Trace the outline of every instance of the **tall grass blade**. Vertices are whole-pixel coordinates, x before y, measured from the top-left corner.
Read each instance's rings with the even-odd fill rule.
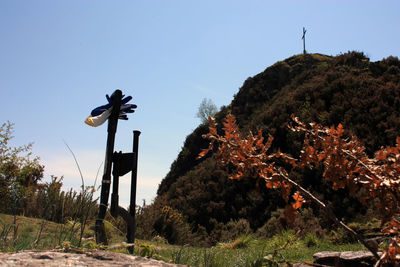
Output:
[[[67,143],[65,142],[67,141],[63,140],[64,144],[66,145],[68,149],[71,153],[74,159],[77,166],[78,170],[79,171],[82,183],[82,193],[84,189],[84,180],[79,164],[74,153]]]

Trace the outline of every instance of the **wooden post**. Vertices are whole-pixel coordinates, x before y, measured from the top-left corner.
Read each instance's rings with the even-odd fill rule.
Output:
[[[136,130],[134,131],[133,132],[134,136],[133,145],[133,152],[135,156],[132,169],[131,178],[131,187],[130,204],[129,211],[130,215],[133,220],[133,224],[129,226],[128,224],[128,228],[127,234],[128,240],[129,242],[134,243],[135,239],[136,229],[136,220],[135,216],[136,210],[136,196],[137,180],[137,176],[138,168],[137,170],[138,160],[139,134],[140,136],[141,132]],[[129,251],[132,255],[134,248],[134,247],[129,247]]]
[[[96,243],[102,243],[106,245],[108,244],[107,238],[105,234],[104,223],[103,221],[105,217],[108,204],[109,193],[111,181],[112,157],[114,150],[115,135],[117,130],[118,117],[119,115],[122,96],[122,92],[120,90],[116,90],[112,95],[111,98],[113,101],[113,106],[111,114],[108,120],[108,135],[107,140],[105,160],[104,169],[104,173],[102,179],[101,193],[100,200],[100,204],[98,218],[95,225]]]

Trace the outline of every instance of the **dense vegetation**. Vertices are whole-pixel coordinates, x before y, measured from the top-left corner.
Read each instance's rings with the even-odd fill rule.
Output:
[[[350,52],[334,57],[317,54],[294,56],[275,64],[256,76],[247,79],[229,106],[223,107],[216,115],[217,122],[221,122],[227,113],[232,113],[243,131],[262,129],[264,133],[274,136],[273,148],[279,148],[284,152],[298,157],[301,146],[301,136],[289,131],[286,126],[292,113],[305,122],[315,122],[328,126],[342,123],[348,132],[356,135],[366,147],[370,155],[384,145],[393,145],[400,130],[400,61],[392,56],[377,62],[371,62],[363,53]],[[193,235],[191,241],[201,240],[205,244],[214,244],[219,241],[233,239],[242,231],[256,232],[260,236],[270,236],[288,227],[280,209],[285,205],[277,193],[267,189],[262,180],[243,179],[239,181],[229,180],[230,170],[219,166],[212,155],[202,160],[195,160],[200,151],[208,146],[208,142],[201,137],[207,132],[207,125],[202,124],[188,136],[182,149],[167,175],[160,185],[157,198],[153,204],[144,208],[142,225],[148,225],[147,235],[162,235],[172,242],[184,242],[189,234],[188,228]],[[300,182],[317,196],[323,196],[324,201],[335,210],[335,214],[347,221],[374,215],[373,209],[368,210],[355,199],[350,198],[346,190],[333,191],[330,187],[321,183],[321,167],[314,170],[299,170],[291,174],[293,179]],[[330,229],[331,223],[325,220],[323,216],[316,218],[320,211],[312,206],[298,218],[294,228],[301,229],[303,233],[310,232],[322,235],[324,229]]]
[[[74,228],[79,224],[80,231],[79,238],[75,239],[76,244],[80,244],[86,227],[89,221],[93,221],[96,215],[98,205],[93,197],[94,188],[89,186],[81,189],[81,191],[77,192],[71,189],[68,191],[62,191],[62,184],[63,177],[58,177],[52,176],[50,182],[42,182],[43,176],[44,166],[40,164],[39,157],[33,157],[31,152],[32,144],[16,147],[11,146],[10,142],[13,137],[13,123],[7,122],[0,125],[0,213],[13,215],[14,221],[12,226],[14,230],[14,242],[17,235],[19,224],[17,218],[18,215],[37,218],[63,224],[72,222]],[[7,234],[11,226],[0,220],[1,233],[7,238]],[[58,240],[60,244],[65,239],[61,238]]]
[[[94,242],[94,221],[96,217],[98,206],[92,196],[94,188],[90,187],[85,188],[79,193],[72,190],[62,191],[62,178],[52,177],[50,182],[43,183],[43,167],[38,158],[31,155],[31,145],[16,147],[10,146],[13,125],[7,121],[0,129],[0,176],[3,186],[0,216],[0,252],[36,249],[50,249],[57,247],[65,251],[83,253],[95,249],[105,249],[126,253],[126,226],[121,217],[114,219],[108,213],[106,219],[106,232],[111,245],[107,247]],[[270,239],[259,239],[254,236],[247,220],[243,219],[225,224],[219,223],[220,231],[214,230],[215,238],[203,239],[209,235],[204,229],[193,234],[190,226],[180,212],[167,205],[160,206],[158,210],[154,206],[163,202],[156,202],[151,207],[137,208],[138,225],[137,232],[138,236],[147,236],[152,241],[135,240],[135,255],[147,256],[166,261],[197,266],[263,266],[267,264],[302,261],[311,261],[313,253],[322,250],[360,250],[360,244],[344,244],[348,238],[344,233],[338,232],[333,240],[322,240],[313,233],[307,233],[302,239],[293,231],[284,231]],[[168,245],[165,238],[151,234],[164,233],[170,242],[200,244],[207,245],[218,240],[227,240],[214,247],[205,249],[197,247]],[[304,210],[302,220],[312,216],[311,210]],[[154,224],[147,224],[149,218],[158,218]]]

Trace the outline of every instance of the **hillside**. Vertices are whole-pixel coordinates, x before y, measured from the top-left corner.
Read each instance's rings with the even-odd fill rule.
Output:
[[[300,137],[288,131],[285,125],[290,119],[290,115],[294,114],[304,121],[309,122],[313,121],[329,126],[341,123],[350,134],[355,134],[367,146],[367,152],[371,154],[383,145],[393,145],[396,137],[400,132],[400,61],[392,56],[377,62],[371,62],[363,53],[350,52],[334,57],[318,54],[297,55],[276,63],[261,73],[246,80],[229,106],[222,107],[216,118],[219,122],[229,112],[236,116],[239,125],[244,131],[262,128],[265,135],[274,135],[274,147],[295,155],[299,152]],[[283,203],[278,194],[265,188],[262,181],[249,180],[235,181],[227,180],[230,171],[217,166],[212,156],[202,160],[195,160],[198,154],[208,143],[200,136],[208,131],[207,125],[201,125],[188,136],[180,153],[171,166],[170,171],[160,184],[157,197],[152,207],[161,207],[168,205],[181,214],[192,230],[207,232],[211,239],[220,240],[229,230],[228,223],[244,218],[253,231],[260,230]],[[296,180],[301,181],[306,187],[320,195],[324,195],[326,201],[333,207],[338,216],[351,219],[367,211],[357,201],[347,198],[344,191],[333,192],[319,182],[320,170],[314,171],[301,171],[292,174]],[[280,219],[280,223],[284,228],[286,223]],[[322,219],[320,223],[329,224]],[[155,232],[161,232],[156,226]],[[316,215],[319,210],[313,210]]]

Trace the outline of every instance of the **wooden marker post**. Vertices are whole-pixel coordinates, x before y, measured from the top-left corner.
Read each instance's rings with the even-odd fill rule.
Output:
[[[108,119],[108,133],[106,149],[104,172],[102,180],[99,211],[98,218],[95,225],[96,238],[96,242],[108,245],[107,239],[104,226],[104,219],[107,211],[111,182],[111,172],[112,170],[113,182],[113,190],[111,196],[111,201],[110,212],[112,216],[116,218],[119,216],[123,217],[127,225],[127,240],[130,245],[128,249],[132,255],[134,251],[135,231],[136,225],[135,221],[136,201],[137,170],[138,154],[138,148],[140,131],[134,131],[133,146],[133,152],[131,153],[114,152],[115,137],[122,98],[122,93],[120,90],[116,90],[111,97],[113,105],[112,111],[110,116]],[[131,183],[131,191],[129,211],[119,206],[119,197],[118,193],[119,183],[119,177],[124,175],[131,171],[132,171]]]

